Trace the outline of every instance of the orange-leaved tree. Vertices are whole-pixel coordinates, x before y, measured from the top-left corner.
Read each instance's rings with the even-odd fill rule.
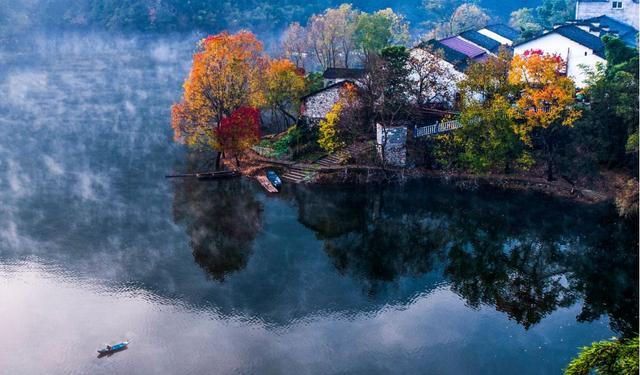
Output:
[[[228,153],[235,156],[236,164],[239,168],[239,155],[248,148],[257,143],[260,137],[260,117],[259,110],[249,107],[240,107],[229,116],[222,119],[221,123],[215,130],[215,146],[217,150],[224,153]]]
[[[280,113],[294,123],[297,119],[291,112],[299,107],[299,99],[304,93],[306,89],[306,84],[303,71],[295,66],[290,60],[284,59],[274,59],[269,62],[264,79],[264,90],[265,100],[267,107],[276,113]]]
[[[523,141],[530,145],[535,141],[540,143],[545,155],[547,166],[547,178],[550,182],[553,178],[554,161],[560,134],[564,127],[571,127],[577,119],[581,117],[581,112],[576,108],[575,89],[574,82],[566,76],[566,64],[560,56],[547,54],[539,50],[530,50],[521,55],[514,56],[509,73],[509,81],[519,89],[520,94],[512,108],[512,115],[516,120],[515,130]]]
[[[267,59],[263,53],[263,46],[251,32],[242,31],[235,34],[224,32],[201,40],[193,57],[193,64],[189,75],[184,84],[184,93],[181,101],[172,107],[172,124],[175,139],[191,147],[210,147],[218,151],[215,168],[219,168],[221,155],[220,143],[216,139],[216,130],[221,124],[223,119],[241,107],[260,107],[264,102],[264,93],[262,89],[262,76],[267,64]]]

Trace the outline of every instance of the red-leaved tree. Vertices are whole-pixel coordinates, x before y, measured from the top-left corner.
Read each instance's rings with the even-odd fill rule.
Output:
[[[234,156],[237,165],[239,168],[239,156],[247,149],[258,142],[260,137],[260,114],[258,109],[247,107],[240,107],[222,120],[219,127],[215,129],[215,137],[216,149],[220,150],[223,154],[228,153]]]

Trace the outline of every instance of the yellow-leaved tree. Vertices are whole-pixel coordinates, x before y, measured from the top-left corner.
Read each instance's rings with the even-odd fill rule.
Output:
[[[519,96],[511,110],[511,115],[516,119],[515,130],[522,140],[529,145],[538,142],[544,153],[547,165],[547,179],[550,181],[554,179],[553,173],[558,142],[563,128],[572,126],[576,120],[580,118],[581,113],[576,107],[576,91],[574,83],[566,74],[566,64],[560,56],[547,54],[539,50],[530,50],[521,55],[514,56],[509,73],[509,81],[518,88]]]
[[[326,117],[319,122],[319,128],[318,145],[324,150],[329,153],[333,153],[342,146],[342,142],[339,140],[338,129],[338,123],[343,106],[339,100],[327,114]]]
[[[193,57],[193,64],[189,75],[184,84],[184,93],[181,101],[172,106],[172,124],[175,139],[191,147],[198,148],[208,147],[219,151],[216,161],[216,169],[220,166],[221,150],[217,148],[222,142],[216,142],[217,131],[223,120],[241,107],[259,108],[264,105],[265,100],[262,82],[263,73],[267,67],[268,59],[263,52],[263,46],[251,32],[242,31],[235,34],[224,32],[201,40],[197,51]]]
[[[299,107],[299,98],[305,93],[306,87],[303,71],[296,67],[294,63],[286,59],[275,59],[270,61],[266,70],[264,78],[265,105],[275,113],[280,113],[291,122],[295,123],[298,119],[291,113]]]

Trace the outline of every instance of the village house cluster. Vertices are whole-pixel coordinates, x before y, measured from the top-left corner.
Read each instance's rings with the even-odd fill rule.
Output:
[[[465,77],[464,73],[469,64],[484,61],[490,56],[496,56],[501,48],[506,48],[514,54],[523,55],[526,51],[537,50],[560,56],[566,63],[566,74],[574,81],[577,88],[582,88],[586,85],[587,75],[585,69],[595,69],[598,64],[606,64],[602,36],[609,35],[617,37],[636,49],[638,32],[638,0],[577,0],[575,20],[559,24],[530,39],[522,40],[520,32],[504,24],[492,24],[476,30],[467,30],[457,35],[438,40],[434,39],[420,42],[410,50],[411,57],[419,59],[434,58],[430,51],[441,51],[438,58],[455,79],[451,83],[450,90],[457,90],[456,83]],[[338,100],[341,88],[348,83],[358,84],[358,80],[366,75],[365,69],[330,68],[323,73],[325,87],[302,98],[301,116],[313,127],[324,118]],[[376,137],[379,149],[385,146],[388,165],[405,166],[406,160],[406,135],[409,130],[407,126],[399,126],[395,129],[388,129],[378,126]],[[454,103],[440,103],[444,105],[451,105]]]

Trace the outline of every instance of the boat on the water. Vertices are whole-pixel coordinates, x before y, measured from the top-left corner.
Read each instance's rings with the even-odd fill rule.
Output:
[[[218,179],[230,178],[234,177],[238,177],[242,174],[240,172],[236,170],[231,170],[233,171],[226,171],[204,172],[198,173],[197,172],[196,177],[201,180]]]
[[[129,341],[125,341],[112,345],[106,345],[106,347],[101,349],[98,349],[97,352],[101,355],[105,355],[117,352],[127,348],[128,344],[129,346]]]
[[[280,190],[282,185],[282,182],[279,176],[277,175],[275,171],[271,170],[270,170],[268,171],[267,172],[267,177],[268,179],[274,187],[278,190]]]
[[[201,180],[224,179],[228,178],[239,177],[241,176],[241,172],[236,170],[231,170],[229,171],[221,171],[203,172],[183,174],[167,175],[164,177],[169,178],[188,178],[193,177],[197,178]]]

